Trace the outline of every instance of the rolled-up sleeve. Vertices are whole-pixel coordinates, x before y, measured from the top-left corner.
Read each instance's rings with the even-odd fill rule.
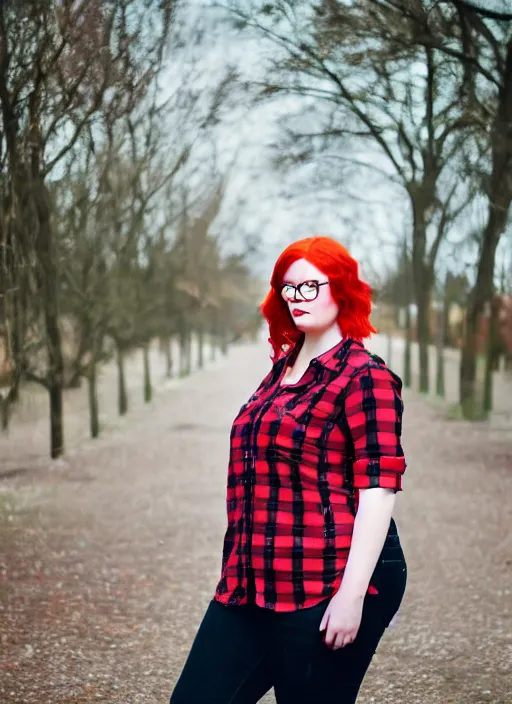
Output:
[[[392,489],[399,492],[402,488],[402,476],[406,468],[406,464],[401,442],[403,405],[401,394],[402,383],[399,378],[385,367],[376,365],[363,368],[355,374],[348,385],[345,400],[345,413],[354,451],[353,476],[354,487],[360,489],[379,487]]]

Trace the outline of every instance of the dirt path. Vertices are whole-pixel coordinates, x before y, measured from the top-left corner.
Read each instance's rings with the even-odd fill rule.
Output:
[[[87,443],[54,469],[38,468],[0,483],[0,702],[8,704],[102,702],[110,704],[165,703],[218,578],[224,521],[225,475],[230,421],[267,367],[266,347],[248,346],[233,349],[227,359],[157,394],[151,408],[140,410],[94,443]],[[398,622],[385,637],[365,681],[358,704],[451,704],[512,704],[512,432],[444,420],[441,410],[412,395],[406,395],[405,447],[409,465],[403,494],[399,498],[396,516],[409,565],[409,585]],[[18,432],[10,457],[26,463],[31,444],[24,446]]]

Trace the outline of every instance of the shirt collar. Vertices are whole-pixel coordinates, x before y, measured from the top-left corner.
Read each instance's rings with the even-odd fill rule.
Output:
[[[351,338],[344,338],[335,346],[316,358],[317,363],[323,368],[330,371],[338,371],[340,367],[344,364],[350,351],[355,347],[363,349],[363,345],[362,343]]]
[[[326,379],[338,374],[345,362],[350,351],[355,347],[363,350],[363,344],[351,338],[345,338],[328,350],[317,357],[312,359],[307,370],[301,380],[298,384],[288,385],[284,387],[292,391],[298,391],[307,386],[314,380],[318,381],[322,378]],[[302,345],[302,339],[281,358],[276,364],[274,375],[274,381],[278,381],[281,377],[285,365],[293,365],[297,355]]]
[[[349,351],[354,345],[362,349],[363,347],[362,343],[348,337],[343,339],[334,346],[315,358],[311,360],[311,365],[333,371],[337,370],[342,363],[344,362]],[[288,363],[293,364],[302,346],[303,338],[283,356],[283,365]]]

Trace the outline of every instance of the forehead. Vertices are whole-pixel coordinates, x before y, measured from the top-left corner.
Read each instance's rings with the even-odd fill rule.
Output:
[[[283,277],[284,282],[296,284],[310,279],[319,280],[324,280],[327,278],[323,272],[305,259],[300,259],[296,261],[288,268]]]

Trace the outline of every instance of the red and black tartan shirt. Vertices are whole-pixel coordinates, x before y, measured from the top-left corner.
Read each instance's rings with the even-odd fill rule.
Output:
[[[223,604],[240,605],[248,602],[248,576],[252,574],[256,605],[279,611],[291,611],[312,606],[333,595],[340,585],[350,548],[359,489],[379,487],[401,490],[401,478],[406,466],[401,443],[402,413],[401,380],[387,368],[381,359],[367,351],[361,343],[348,339],[313,360],[302,378],[294,385],[280,384],[287,366],[292,365],[299,350],[299,346],[277,361],[247,403],[242,406],[232,426],[227,491],[228,525],[224,540],[221,577],[214,598]]]

